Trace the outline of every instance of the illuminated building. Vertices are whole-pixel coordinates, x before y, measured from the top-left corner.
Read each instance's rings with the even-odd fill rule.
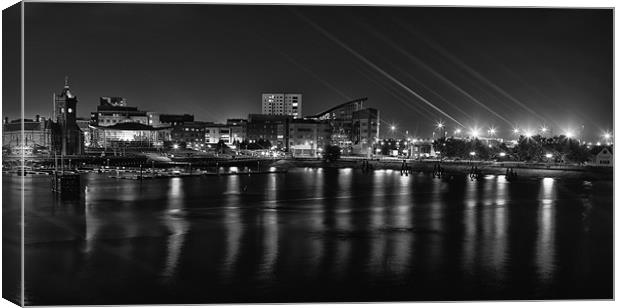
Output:
[[[363,104],[368,98],[360,98],[336,106],[316,115],[308,117],[310,119],[314,119],[328,122],[331,129],[331,143],[340,147],[347,153],[356,154],[368,154],[379,135],[380,124],[379,123],[379,111],[372,108],[364,108]]]
[[[2,137],[3,145],[3,154],[6,150],[6,154],[15,155],[48,154],[52,152],[54,148],[54,135],[53,122],[37,116],[35,120],[29,119],[23,120],[23,125],[24,129],[22,130],[22,119],[8,121],[8,118],[3,125]]]
[[[92,135],[91,142],[91,148],[103,149],[105,151],[109,150],[130,149],[136,150],[147,149],[162,148],[165,141],[170,141],[172,128],[167,127],[157,128],[143,124],[127,122],[128,123],[120,123],[110,126],[90,126]]]
[[[57,138],[59,152],[63,155],[74,155],[81,154],[83,149],[83,136],[81,131],[76,122],[77,104],[78,100],[76,96],[71,93],[68,83],[68,79],[65,79],[65,85],[60,94],[53,93],[54,111],[57,126],[55,138]]]
[[[302,118],[302,94],[274,93],[262,93],[262,114],[267,115],[284,115],[291,116],[294,118]]]
[[[322,121],[307,119],[294,119],[289,123],[288,146],[288,151],[294,156],[310,156],[315,157],[330,141],[331,129],[328,123]]]
[[[146,111],[140,110],[136,107],[127,106],[125,99],[120,97],[100,97],[100,101],[96,112],[91,112],[91,125],[100,127],[105,126],[112,126],[121,123],[138,123],[148,125],[148,120]]]

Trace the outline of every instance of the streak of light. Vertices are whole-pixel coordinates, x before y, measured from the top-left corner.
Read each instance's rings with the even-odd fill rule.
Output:
[[[426,43],[445,57],[449,59],[458,65],[463,69],[486,84],[488,86],[495,90],[511,101],[530,113],[534,116],[540,119],[544,122],[547,122],[547,119],[546,119],[520,101],[503,89],[485,77],[477,71],[468,65],[441,46],[427,38],[417,35]]]
[[[372,29],[369,29],[369,31],[405,56],[406,57],[432,74],[437,78],[449,85],[455,90],[457,91],[495,116],[509,124],[511,126],[513,126],[513,123],[493,110],[481,101],[477,99],[443,75],[441,74],[418,58],[414,56],[393,42],[383,35]]]
[[[375,70],[391,81],[398,85],[403,89],[446,117],[463,127],[465,126],[454,118],[433,104],[429,101],[394,77],[365,57],[353,49],[333,35],[294,9],[291,9],[296,15],[314,28],[319,32],[332,41]]]

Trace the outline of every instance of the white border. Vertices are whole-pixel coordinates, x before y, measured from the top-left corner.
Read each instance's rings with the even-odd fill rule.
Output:
[[[344,1],[340,0],[325,0],[303,1],[296,0],[280,1],[272,1],[259,0],[247,1],[223,0],[197,1],[153,0],[149,1],[107,1],[103,0],[85,1],[55,1],[59,2],[100,2],[151,3],[155,2],[174,3],[229,3],[244,4],[248,3],[271,4],[357,5],[373,5],[436,6],[479,6],[514,7],[585,7],[592,8],[597,7],[610,8],[615,7],[617,1],[601,0],[580,1],[574,0],[544,0],[495,1],[483,0],[465,0],[439,1],[425,0],[403,1],[389,0],[385,1],[369,0]],[[502,302],[485,301],[487,302],[431,302],[384,303],[362,304],[358,303],[344,304],[306,304],[284,305],[285,306],[314,307],[380,307],[386,305],[390,307],[409,307],[413,305],[417,307],[445,307],[457,305],[461,307],[497,306],[504,307],[519,307],[524,304],[530,307],[581,307],[586,305],[590,307],[615,306],[614,301],[554,301]],[[619,29],[615,19],[614,11],[614,132],[616,132],[615,119],[618,119],[619,111],[615,107],[616,98],[615,91],[619,84],[615,77],[618,70],[618,64],[615,60],[618,51],[617,46]],[[615,235],[615,224],[618,220],[620,209],[614,209],[614,274],[615,278],[618,277],[617,255],[615,249],[618,245],[618,239]],[[235,308],[240,307],[282,307],[282,304],[272,305],[255,304],[251,305],[217,305],[219,306]],[[0,0],[1,6],[4,9],[18,2],[17,1],[5,0]],[[216,306],[216,305],[155,305],[159,307]],[[16,306],[3,299],[0,302],[0,308]],[[620,184],[615,180],[614,185],[614,196]],[[614,178],[618,178],[620,171],[615,167],[614,172]],[[618,166],[620,159],[617,154],[614,164]],[[617,283],[614,284],[615,290],[614,294],[617,294]],[[620,138],[614,136],[616,145]],[[23,74],[22,76],[22,99],[23,97]],[[133,307],[153,307],[151,306],[129,306]],[[75,307],[93,307],[91,306],[71,306]],[[0,278],[0,290],[3,283]],[[25,1],[29,2],[42,2],[40,1]]]

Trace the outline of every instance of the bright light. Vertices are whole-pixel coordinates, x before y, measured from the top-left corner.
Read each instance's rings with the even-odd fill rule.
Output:
[[[596,145],[599,146],[602,144],[599,142],[597,142]]]
[[[438,122],[436,125],[438,129],[440,129],[444,127],[444,124],[442,122]]]
[[[461,129],[456,129],[455,132],[455,134],[460,134],[461,133]]]
[[[469,153],[471,156],[475,156],[477,154],[475,152],[471,152]]]
[[[547,132],[548,128],[547,130],[547,127],[543,126],[541,129],[542,134],[543,133]]]
[[[611,134],[606,132],[603,136],[606,140],[607,139],[611,138]]]
[[[179,147],[179,145],[178,144],[174,144],[173,147],[174,149],[178,149]]]
[[[501,157],[505,157],[506,155],[506,153],[504,152],[500,152],[499,155]]]
[[[395,130],[395,126],[393,124],[391,127],[392,132],[393,131]]]
[[[471,128],[470,134],[473,138],[477,138],[479,136],[479,132],[478,129],[474,129],[476,128],[472,129]]]
[[[514,130],[513,128],[513,133],[516,134],[517,134],[521,131],[517,128],[515,128]]]
[[[565,135],[567,138],[572,138],[574,136],[572,132],[571,131],[567,131],[566,130]]]
[[[529,131],[525,131],[524,133],[525,137],[530,138],[534,135]]]
[[[496,129],[494,128],[490,128],[489,130],[489,134],[491,135],[495,135],[496,133]]]
[[[550,153],[548,153],[544,156],[549,159],[553,157],[554,156]]]

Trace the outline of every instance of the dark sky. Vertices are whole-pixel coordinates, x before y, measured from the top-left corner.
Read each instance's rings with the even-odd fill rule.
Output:
[[[379,7],[349,7],[110,4],[65,4],[27,3],[25,11],[26,117],[52,113],[51,93],[62,90],[65,75],[69,76],[71,88],[79,98],[78,115],[86,117],[96,108],[99,96],[121,96],[140,109],[170,113],[193,113],[197,120],[224,122],[228,117],[246,117],[248,113],[260,113],[262,92],[303,92],[303,114],[309,115],[354,98],[369,97],[366,106],[380,109],[384,132],[393,122],[401,133],[408,129],[413,136],[428,137],[437,121],[443,121],[451,131],[460,123],[467,129],[477,125],[482,131],[493,125],[506,137],[514,126],[535,129],[544,124],[558,133],[570,128],[576,133],[584,126],[584,137],[594,138],[613,126],[613,57],[612,10]],[[4,107],[7,116],[16,117],[19,111]]]

